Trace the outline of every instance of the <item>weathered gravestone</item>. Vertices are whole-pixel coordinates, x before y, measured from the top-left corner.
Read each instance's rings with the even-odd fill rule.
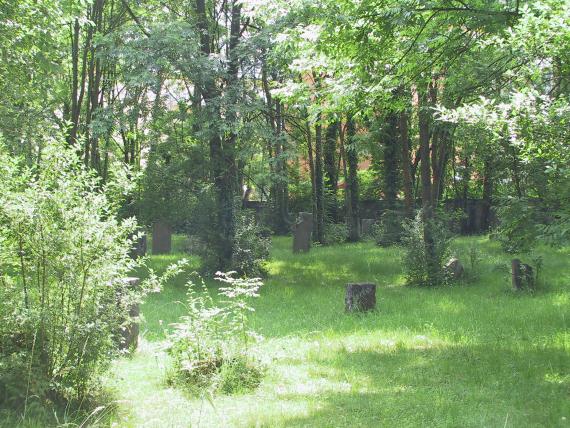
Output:
[[[374,309],[376,304],[376,284],[370,283],[350,283],[346,285],[345,300],[345,310],[348,312],[359,312],[368,311]]]
[[[518,291],[522,290],[525,288],[534,288],[534,276],[532,267],[530,265],[522,263],[519,259],[513,259],[511,264],[512,268],[512,284],[513,290]]]
[[[161,222],[156,222],[153,224],[152,239],[152,254],[166,254],[171,252],[172,238],[172,231],[169,225],[165,223]]]
[[[298,218],[296,222],[292,227],[293,235],[293,253],[301,252],[305,252],[309,251],[311,244],[311,237],[313,229],[313,217],[312,213],[306,212],[300,212]]]
[[[367,236],[365,235],[369,235],[372,233],[372,229],[377,220],[373,219],[367,218],[362,218],[364,219],[361,219],[361,234]]]
[[[133,245],[129,254],[130,258],[135,259],[135,260],[146,255],[147,249],[147,238],[146,234],[138,236],[138,239],[134,240]],[[131,235],[131,239],[135,238]]]
[[[139,302],[129,302],[129,292],[139,287],[140,281],[138,277],[129,277],[124,279],[126,286],[124,290],[124,293],[119,296],[119,305],[128,305],[129,319],[121,328],[119,340],[119,350],[132,350],[136,349],[138,345],[139,327],[139,322],[138,318],[140,314]]]
[[[444,266],[444,270],[448,278],[455,280],[460,279],[464,274],[464,268],[459,259],[455,258],[451,258]]]

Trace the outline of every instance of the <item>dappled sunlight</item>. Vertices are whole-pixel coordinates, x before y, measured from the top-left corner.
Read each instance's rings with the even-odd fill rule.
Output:
[[[534,295],[513,296],[506,283],[493,271],[493,265],[509,260],[487,238],[461,238],[454,244],[467,250],[474,240],[488,253],[482,262],[483,275],[479,282],[431,289],[404,287],[399,262],[399,250],[379,248],[370,243],[315,248],[308,254],[292,255],[289,238],[276,238],[269,273],[252,315],[252,326],[265,337],[250,349],[266,366],[266,374],[256,392],[234,396],[217,396],[212,400],[191,396],[167,385],[165,379],[169,356],[163,351],[164,329],[184,313],[184,278],[177,278],[160,293],[152,296],[142,307],[144,317],[140,348],[132,357],[119,360],[114,367],[115,379],[108,382],[121,394],[118,416],[119,426],[283,426],[370,426],[393,425],[405,426],[473,424],[480,426],[502,426],[507,412],[513,427],[530,421],[544,426],[544,397],[558,397],[568,386],[568,353],[570,337],[565,328],[569,302],[566,290]],[[378,283],[376,310],[362,314],[345,314],[344,309],[344,287],[347,282],[370,280]],[[551,263],[558,275],[569,275],[570,267]],[[561,404],[549,411],[565,415]],[[472,411],[464,408],[466,400],[474,405]]]

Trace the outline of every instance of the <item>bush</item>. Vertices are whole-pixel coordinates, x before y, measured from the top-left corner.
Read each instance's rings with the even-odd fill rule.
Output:
[[[232,261],[233,267],[240,275],[252,277],[259,276],[265,276],[267,272],[264,265],[269,257],[271,242],[269,235],[269,231],[265,228],[257,224],[253,215],[247,211],[243,210],[237,213],[236,230],[234,245],[234,251]]]
[[[252,212],[248,210],[236,208],[235,217],[235,232],[231,268],[241,276],[253,277],[266,275],[265,263],[268,259],[271,245],[270,230],[258,224]],[[208,211],[202,208],[197,212],[201,219],[197,221],[195,233],[189,243],[187,251],[200,256],[202,260],[202,268],[201,273],[207,276],[212,276],[219,268],[219,260],[214,248],[209,243],[217,241],[219,232],[215,227],[216,222],[212,222],[212,211],[216,205],[208,204]]]
[[[396,244],[400,242],[404,231],[402,223],[403,213],[392,210],[386,210],[381,217],[379,228],[375,231],[377,244],[381,246],[388,246]]]
[[[450,254],[449,247],[450,249],[451,234],[446,226],[446,222],[441,217],[435,218],[426,224],[422,218],[420,211],[415,218],[408,220],[403,223],[404,231],[402,238],[402,243],[404,250],[404,269],[408,285],[429,286],[446,283],[444,265]],[[431,255],[428,253],[424,236],[424,227],[430,227],[433,238],[433,250]]]
[[[126,182],[103,186],[94,175],[84,170],[74,153],[60,145],[46,147],[41,164],[33,171],[4,155],[0,149],[0,403],[17,406],[32,396],[57,402],[68,402],[73,399],[82,400],[96,388],[98,377],[108,366],[117,346],[121,324],[129,320],[128,309],[133,300],[141,297],[142,291],[129,290],[124,280],[135,265],[128,255],[132,243],[128,238],[136,227],[134,219],[119,221],[116,215],[119,203],[112,198],[117,189],[125,190]],[[119,305],[117,296],[128,296]]]
[[[501,243],[501,245],[504,251],[510,253],[526,253],[532,250],[537,241],[539,233],[537,225],[541,223],[537,210],[526,198],[508,197],[501,200],[497,209],[497,213],[499,220],[499,225],[492,235]]]
[[[325,244],[339,244],[347,241],[348,237],[348,228],[346,223],[341,223],[325,222],[324,228]]]
[[[216,279],[228,285],[219,289],[219,301],[215,302],[202,279],[198,287],[193,281],[188,281],[187,305],[189,313],[181,318],[180,322],[174,325],[174,331],[169,337],[170,346],[169,351],[173,358],[173,366],[168,376],[168,382],[181,385],[198,394],[219,392],[232,393],[253,389],[260,383],[263,371],[259,362],[249,354],[251,342],[260,337],[248,327],[248,315],[253,309],[248,302],[257,296],[262,283],[259,278],[249,279],[233,278],[235,272],[225,273],[218,272]]]

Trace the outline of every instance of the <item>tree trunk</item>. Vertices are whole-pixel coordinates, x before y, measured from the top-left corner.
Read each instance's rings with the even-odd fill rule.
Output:
[[[352,242],[359,241],[360,237],[359,216],[359,212],[358,207],[359,199],[358,166],[358,154],[355,143],[356,129],[354,121],[350,116],[347,121],[347,139],[349,146],[345,150],[347,159],[348,175],[346,184],[347,198],[347,220],[349,232],[348,240]]]
[[[437,270],[436,259],[432,226],[433,216],[432,193],[430,158],[430,118],[428,101],[428,97],[425,89],[419,88],[419,105],[418,118],[420,149],[421,177],[422,199],[423,236],[427,261],[427,278],[429,283],[433,283],[437,275]]]
[[[306,125],[306,134],[307,140],[308,156],[309,170],[312,189],[312,196],[311,200],[312,206],[312,211],[314,220],[313,223],[316,224],[316,214],[317,210],[316,205],[316,191],[315,168],[312,143],[312,131],[309,123],[307,118]]]
[[[383,135],[382,141],[383,145],[383,161],[382,176],[384,197],[387,203],[387,207],[390,211],[395,209],[398,190],[398,174],[399,168],[397,144],[398,144],[397,132],[398,118],[397,114],[393,112],[389,112],[386,117],[386,131]]]
[[[317,242],[324,243],[324,192],[323,173],[322,126],[320,122],[321,116],[319,113],[315,130],[315,187],[316,217],[315,238]]]
[[[209,125],[209,142],[211,169],[211,173],[216,193],[217,213],[213,246],[217,256],[217,269],[224,270],[231,268],[235,233],[235,225],[234,198],[237,180],[235,164],[235,147],[237,136],[234,131],[230,131],[229,136],[223,141],[219,125],[224,120],[230,121],[230,128],[234,128],[233,124],[237,119],[234,108],[228,108],[227,119],[222,118],[218,102],[220,94],[213,77],[207,76],[202,83],[201,92],[211,118]],[[238,102],[236,94],[238,82],[238,57],[236,51],[240,35],[241,5],[235,0],[232,3],[231,15],[228,75],[226,85],[234,90],[233,98],[230,102],[235,106]],[[200,38],[201,50],[204,56],[208,56],[211,52],[205,0],[196,0],[196,8]]]
[[[484,161],[483,182],[483,191],[482,198],[483,202],[481,218],[481,229],[486,232],[489,228],[490,222],[490,212],[493,194],[493,163],[492,159],[488,156],[486,156]]]
[[[339,125],[338,121],[334,121],[327,128],[325,140],[324,154],[325,180],[327,209],[327,213],[331,220],[336,222],[338,218],[337,187],[338,179],[338,168],[336,158],[337,138]]]
[[[399,127],[402,152],[402,166],[403,184],[405,208],[405,213],[407,217],[412,217],[413,214],[414,204],[411,169],[410,146],[408,127],[408,113],[404,111],[400,113],[399,122]]]

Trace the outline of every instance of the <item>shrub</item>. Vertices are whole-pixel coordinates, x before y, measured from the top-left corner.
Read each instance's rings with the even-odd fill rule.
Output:
[[[445,278],[444,265],[450,254],[449,248],[450,248],[451,235],[446,225],[446,223],[441,217],[435,218],[428,223],[424,222],[422,218],[421,212],[419,212],[414,219],[407,220],[403,223],[404,227],[404,232],[402,238],[402,243],[404,250],[404,267],[407,283],[411,285],[428,286],[441,284],[445,283]],[[424,237],[424,227],[430,227],[433,238],[433,251],[429,255]]]
[[[126,182],[103,186],[95,176],[84,169],[73,152],[60,145],[46,147],[39,168],[32,170],[11,159],[0,150],[0,275],[0,403],[11,405],[27,402],[27,396],[64,402],[74,399],[82,400],[95,389],[98,375],[106,369],[116,349],[121,324],[129,320],[128,305],[141,297],[143,290],[128,290],[124,279],[135,265],[128,255],[132,242],[128,238],[136,227],[134,219],[117,221],[118,200],[112,200],[118,188],[125,190]],[[128,296],[119,305],[117,296]]]
[[[348,228],[346,223],[340,223],[326,222],[324,228],[325,244],[339,244],[345,242],[348,238]]]
[[[381,246],[390,246],[399,243],[402,237],[403,231],[402,218],[404,217],[403,213],[392,210],[386,210],[381,217],[379,228],[375,231],[377,244]]]
[[[249,301],[257,296],[262,283],[259,278],[247,279],[234,278],[235,272],[223,273],[218,272],[216,279],[228,285],[219,289],[217,303],[210,294],[202,279],[198,285],[191,281],[188,282],[187,304],[188,315],[181,317],[180,323],[174,324],[174,330],[169,337],[169,351],[173,358],[173,365],[168,377],[169,383],[178,383],[196,393],[210,392],[235,393],[255,388],[260,383],[263,371],[259,362],[249,354],[251,342],[260,337],[248,327],[248,314],[253,311]]]
[[[503,250],[509,253],[526,253],[532,250],[537,241],[538,233],[537,224],[541,224],[536,208],[530,204],[528,200],[524,198],[508,197],[501,200],[497,209],[497,213],[499,220],[499,225],[493,234],[501,244]]]
[[[271,242],[269,235],[269,231],[264,227],[257,224],[253,215],[249,212],[242,210],[237,215],[235,240],[234,243],[234,251],[232,261],[233,267],[240,275],[253,277],[258,276],[264,276],[267,274],[264,264],[269,257]]]

